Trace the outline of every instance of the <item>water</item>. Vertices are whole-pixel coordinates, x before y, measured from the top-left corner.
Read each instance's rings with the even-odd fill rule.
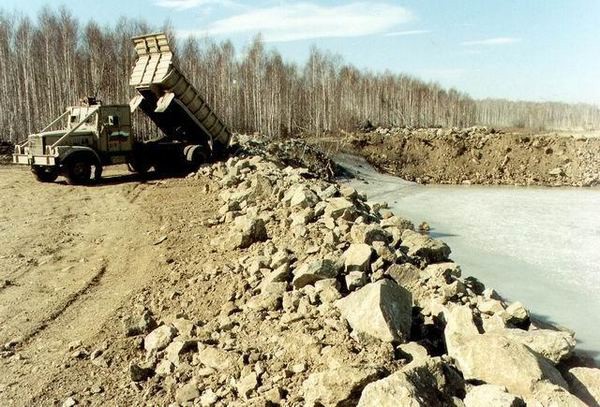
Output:
[[[360,178],[349,181],[357,190],[368,193],[369,200],[388,202],[394,211],[418,224],[425,220],[430,224],[432,236],[446,241],[452,249],[452,259],[461,265],[463,276],[473,275],[508,299],[521,301],[537,316],[575,331],[579,350],[584,351],[600,361],[600,189],[486,186],[422,186],[390,176],[379,174],[364,161],[346,156],[340,158],[340,163],[358,174]]]

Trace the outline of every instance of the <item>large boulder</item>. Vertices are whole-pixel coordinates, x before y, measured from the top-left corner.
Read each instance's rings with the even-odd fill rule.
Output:
[[[548,382],[547,381],[543,381],[536,384],[531,394],[524,397],[527,407],[584,407],[587,405],[578,398],[569,392],[564,388]]]
[[[465,407],[486,407],[490,406],[499,407],[525,407],[524,401],[518,396],[508,393],[504,387],[495,385],[483,384],[484,385],[475,386],[468,391],[464,400]]]
[[[330,278],[336,278],[340,270],[340,264],[330,259],[324,259],[322,260],[318,260],[303,264],[294,271],[293,286],[297,289],[304,287],[304,286],[313,284],[317,281]]]
[[[570,368],[567,374],[566,378],[570,386],[571,392],[574,394],[590,406],[600,406],[600,369],[596,368],[580,367]]]
[[[364,243],[370,245],[377,241],[387,243],[391,241],[391,234],[379,226],[374,224],[357,224],[352,227],[350,233],[351,239],[353,243]]]
[[[509,392],[519,395],[531,394],[536,384],[543,380],[547,380],[562,387],[568,386],[560,374],[549,361],[521,343],[512,340],[498,333],[472,334],[465,333],[463,336],[456,332],[445,332],[448,350],[448,354],[453,357],[466,380],[476,380],[507,387]]]
[[[493,331],[512,340],[523,344],[556,364],[570,356],[575,347],[576,342],[573,334],[569,332],[544,329],[526,331],[519,329],[504,329],[502,330]]]
[[[346,319],[356,334],[363,335],[376,338],[386,342],[403,342],[409,338],[412,320],[412,297],[409,291],[390,280],[385,279],[368,284],[335,303],[340,310],[342,317]]]
[[[245,215],[236,218],[233,225],[229,239],[230,244],[235,248],[246,248],[252,245],[253,243],[267,240],[268,236],[264,220],[257,217],[252,217]]]
[[[433,239],[412,230],[407,229],[402,234],[402,241],[401,246],[409,256],[416,256],[424,258],[427,262],[432,263],[441,262],[447,260],[451,252],[450,248],[442,241]]]
[[[371,263],[371,259],[373,251],[371,247],[367,244],[362,243],[360,244],[351,244],[344,254],[344,262],[345,268],[347,272],[356,271],[368,271]]]
[[[357,407],[440,407],[450,405],[453,392],[445,375],[443,366],[439,359],[432,359],[428,358],[416,363],[411,363],[400,370],[383,379],[368,384],[363,391]]]
[[[313,406],[336,407],[355,405],[364,387],[369,383],[380,378],[380,371],[374,368],[366,368],[348,367],[344,366],[312,374],[303,382],[303,393],[306,406]]]

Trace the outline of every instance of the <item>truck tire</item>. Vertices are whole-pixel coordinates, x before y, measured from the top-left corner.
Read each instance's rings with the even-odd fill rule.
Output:
[[[208,158],[208,154],[207,154],[204,146],[200,145],[192,145],[187,147],[184,151],[188,165],[188,169],[192,171],[198,170],[201,165],[207,162]]]
[[[31,169],[36,179],[40,182],[48,183],[53,182],[56,180],[59,174],[57,167],[51,166],[32,166]]]
[[[84,185],[89,183],[91,177],[92,171],[92,167],[93,163],[86,157],[75,157],[67,163],[65,170],[65,174],[67,181],[70,185]]]

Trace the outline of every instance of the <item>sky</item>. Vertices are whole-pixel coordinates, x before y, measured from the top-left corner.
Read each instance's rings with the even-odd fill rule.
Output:
[[[36,0],[0,0],[0,7],[11,11],[16,10],[35,17],[41,7],[64,5],[83,21],[93,19],[101,24],[113,24],[120,15],[142,18],[159,27],[168,19],[180,37],[192,35],[213,37],[218,40],[231,39],[239,52],[261,31],[268,48],[275,48],[287,59],[301,63],[305,61],[312,45],[339,55],[347,62],[359,68],[410,74],[424,80],[465,91],[475,98],[504,98],[516,100],[582,102],[600,105],[600,0],[452,0],[360,1],[308,0],[304,1],[186,0],[77,0],[64,1]]]

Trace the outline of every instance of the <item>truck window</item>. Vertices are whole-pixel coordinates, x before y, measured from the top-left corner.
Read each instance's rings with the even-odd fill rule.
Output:
[[[109,116],[107,121],[109,126],[119,126],[119,117],[117,116],[111,115]]]

